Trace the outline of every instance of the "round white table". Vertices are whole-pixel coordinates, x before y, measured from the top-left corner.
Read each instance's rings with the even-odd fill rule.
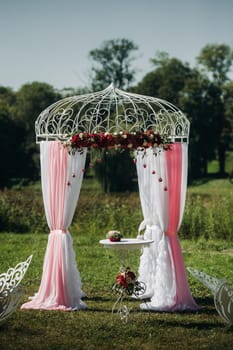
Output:
[[[99,241],[99,243],[103,245],[105,248],[116,249],[128,249],[126,250],[133,249],[140,249],[144,247],[148,247],[152,242],[153,244],[153,240],[147,240],[135,238],[124,238],[120,240],[122,241],[116,242],[112,242],[108,239],[104,239]]]
[[[141,249],[145,247],[149,247],[150,244],[153,243],[153,240],[147,240],[135,238],[122,238],[121,241],[117,242],[113,242],[108,239],[103,239],[98,242],[104,246],[104,248],[111,249],[115,250],[118,253],[123,266],[127,265],[126,264],[127,257],[128,253],[129,250],[136,249]]]

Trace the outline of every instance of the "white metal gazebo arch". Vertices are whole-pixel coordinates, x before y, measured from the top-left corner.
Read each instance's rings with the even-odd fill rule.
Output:
[[[101,132],[118,133],[124,131],[130,132],[135,132],[147,130],[156,130],[161,136],[165,136],[172,142],[177,141],[188,142],[190,124],[183,112],[169,102],[158,98],[126,92],[116,88],[112,84],[103,91],[65,98],[51,105],[41,113],[36,121],[35,127],[37,143],[43,140],[60,140],[64,141],[74,134],[84,132],[90,133],[97,132]]]
[[[126,92],[116,88],[112,84],[103,91],[65,98],[53,104],[40,113],[35,123],[36,141],[40,144],[41,160],[42,187],[45,210],[50,233],[44,263],[42,279],[39,291],[32,300],[21,307],[28,309],[56,309],[62,310],[81,309],[87,307],[82,301],[81,279],[76,265],[71,236],[68,229],[72,219],[78,199],[83,177],[87,147],[109,147],[123,148],[128,147],[136,149],[135,153],[141,203],[144,220],[139,226],[139,231],[145,229],[146,238],[154,240],[153,244],[142,253],[139,270],[140,278],[147,284],[151,302],[146,304],[146,308],[153,310],[162,310],[171,311],[197,308],[189,289],[177,233],[182,219],[187,185],[187,153],[190,123],[182,111],[168,102],[158,98]],[[154,150],[165,143],[170,147],[160,147],[164,150],[156,158]],[[130,139],[132,144],[121,143],[121,137]],[[99,140],[109,140],[110,135],[111,143],[98,144]],[[70,145],[78,148],[79,152],[70,152]],[[72,143],[74,137],[80,141],[76,145]],[[140,140],[140,150],[137,146],[138,136]]]

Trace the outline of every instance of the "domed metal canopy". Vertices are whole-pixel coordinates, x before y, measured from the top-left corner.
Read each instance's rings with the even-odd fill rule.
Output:
[[[188,142],[190,123],[184,114],[176,107],[168,102],[158,98],[126,92],[116,88],[112,84],[102,91],[65,98],[53,104],[43,111],[38,117],[35,123],[36,139],[37,143],[43,140],[58,140],[65,141],[69,140],[72,135],[84,132],[91,133],[97,133],[104,132],[111,133],[128,132],[130,133],[148,130],[154,130],[163,137],[172,142],[179,141]]]

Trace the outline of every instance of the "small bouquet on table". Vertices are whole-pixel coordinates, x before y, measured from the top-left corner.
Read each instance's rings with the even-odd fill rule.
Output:
[[[112,230],[108,232],[106,237],[112,242],[120,242],[123,237],[123,236],[119,231],[115,230]]]

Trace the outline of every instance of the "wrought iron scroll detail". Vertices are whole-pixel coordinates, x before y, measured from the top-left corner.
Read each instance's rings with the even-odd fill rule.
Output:
[[[4,322],[15,310],[20,302],[24,292],[20,284],[29,266],[32,259],[32,254],[27,260],[18,264],[14,268],[10,268],[4,273],[0,274],[0,323]]]
[[[41,113],[36,120],[35,127],[37,142],[44,140],[59,140],[66,141],[71,135],[85,131],[89,133],[98,132],[111,132],[111,133],[124,131],[133,132],[148,130],[154,130],[162,136],[165,136],[172,141],[179,140],[187,142],[189,135],[189,122],[185,115],[176,107],[168,102],[154,97],[125,92],[116,88],[112,84],[107,88],[99,92],[65,98],[57,102],[50,106]]]
[[[214,301],[215,307],[218,313],[222,319],[230,325],[233,325],[233,289],[225,279],[219,280],[216,278],[195,269],[188,267],[187,269],[192,275],[195,278],[212,291],[214,297]]]

